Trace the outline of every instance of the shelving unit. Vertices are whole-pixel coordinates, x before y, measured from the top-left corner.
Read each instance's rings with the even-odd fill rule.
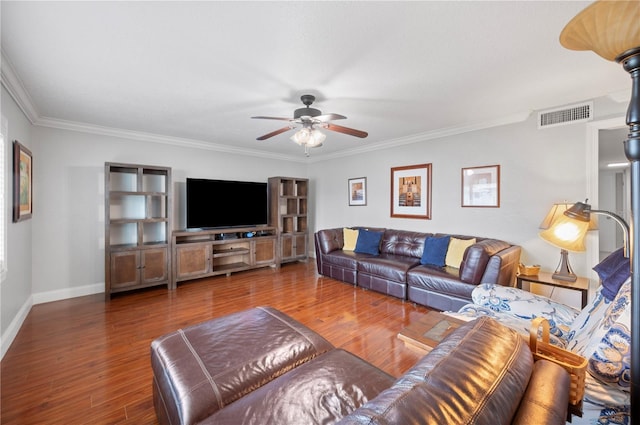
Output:
[[[169,238],[171,226],[172,197],[171,182],[171,168],[163,167],[117,163],[105,163],[105,295],[108,300],[113,293],[170,283]]]
[[[263,226],[252,227],[217,229],[192,231],[188,230],[174,231],[172,235],[173,259],[173,273],[171,281],[171,288],[175,289],[178,282],[210,276],[225,274],[268,266],[277,266],[276,246],[277,242],[277,233],[275,227]]]
[[[268,179],[269,215],[269,224],[278,230],[278,258],[280,263],[303,260],[308,260],[308,224],[307,220],[309,183],[308,179],[284,177],[272,177]]]

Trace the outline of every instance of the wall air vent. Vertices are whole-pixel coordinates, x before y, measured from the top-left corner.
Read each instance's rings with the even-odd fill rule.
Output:
[[[593,118],[593,102],[586,102],[579,104],[571,105],[550,110],[542,111],[538,112],[538,129],[547,128],[576,123],[591,121]]]

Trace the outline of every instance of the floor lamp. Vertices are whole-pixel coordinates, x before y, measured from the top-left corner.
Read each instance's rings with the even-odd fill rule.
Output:
[[[630,162],[631,196],[630,250],[631,276],[631,369],[630,410],[631,420],[640,421],[640,245],[640,23],[640,1],[621,1],[601,0],[593,3],[573,18],[566,26],[560,36],[560,43],[565,47],[572,50],[591,50],[603,58],[620,63],[631,76],[632,86],[631,98],[627,112],[626,121],[630,131],[624,145],[625,155]]]

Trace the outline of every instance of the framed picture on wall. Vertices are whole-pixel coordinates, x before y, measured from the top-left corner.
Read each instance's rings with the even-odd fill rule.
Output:
[[[398,167],[391,168],[391,217],[404,218],[431,219],[431,172],[432,166],[430,163],[417,165]]]
[[[13,151],[14,155],[13,166],[13,221],[18,222],[31,218],[33,205],[32,192],[32,173],[33,169],[32,164],[32,152],[16,140],[13,144]]]
[[[491,165],[476,167],[462,168],[462,207],[500,207],[500,165]]]
[[[349,206],[363,206],[367,204],[366,183],[366,177],[360,177],[358,178],[353,178],[348,180],[349,200]]]

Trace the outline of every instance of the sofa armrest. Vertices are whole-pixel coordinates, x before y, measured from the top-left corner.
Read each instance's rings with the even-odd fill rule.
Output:
[[[536,295],[526,291],[516,288],[497,285],[486,285],[482,284],[477,286],[472,293],[472,301],[476,305],[485,307],[497,312],[501,312],[516,316],[525,319],[532,319],[536,317],[544,317],[548,319],[552,327],[563,326],[570,327],[574,320],[579,315],[580,311],[572,307],[557,302],[543,296]]]
[[[516,280],[515,278],[520,261],[521,251],[521,247],[517,245],[513,245],[492,255],[488,263],[482,278],[482,282],[499,284],[505,286],[515,286]]]
[[[485,275],[486,268],[491,258],[499,252],[507,249],[512,246],[506,242],[494,239],[484,239],[468,247],[464,254],[463,260],[460,266],[460,279],[464,282],[474,284],[480,283]]]
[[[562,425],[566,423],[569,398],[570,376],[561,366],[546,360],[535,361],[534,369],[523,398],[512,424],[521,425],[553,424]]]

